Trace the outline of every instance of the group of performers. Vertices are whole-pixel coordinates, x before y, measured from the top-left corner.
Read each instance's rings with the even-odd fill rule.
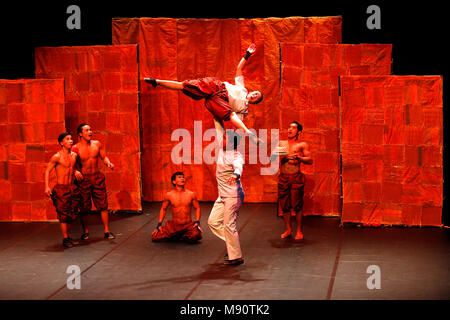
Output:
[[[256,46],[252,43],[237,66],[235,84],[231,84],[212,77],[181,81],[165,80],[150,78],[143,79],[154,87],[160,86],[174,90],[180,90],[188,96],[196,100],[204,99],[206,108],[213,116],[217,135],[216,140],[220,147],[216,167],[216,176],[219,193],[208,219],[208,225],[211,232],[225,242],[227,252],[224,265],[239,265],[244,263],[237,227],[237,219],[245,194],[241,183],[244,161],[244,157],[237,149],[242,137],[234,130],[224,130],[224,121],[230,121],[236,129],[241,129],[254,144],[264,143],[244,125],[243,120],[247,115],[249,104],[258,104],[263,98],[261,91],[250,91],[245,88],[243,69],[248,59],[256,51]],[[106,239],[115,239],[109,228],[109,216],[104,175],[98,170],[101,161],[113,171],[114,166],[105,154],[102,144],[98,141],[92,139],[92,130],[89,125],[82,123],[77,130],[80,140],[74,147],[71,135],[67,132],[60,135],[58,141],[62,149],[51,158],[45,174],[45,193],[53,199],[61,226],[64,247],[71,247],[78,242],[69,237],[69,225],[79,213],[83,228],[82,240],[87,240],[90,235],[83,217],[91,210],[91,197],[96,208],[100,211],[105,230],[104,235]],[[278,200],[286,228],[280,238],[284,239],[292,236],[291,217],[295,216],[297,221],[295,240],[303,240],[302,225],[302,211],[305,178],[301,171],[301,163],[312,164],[311,152],[308,144],[300,139],[302,125],[294,120],[288,127],[288,141],[285,151],[276,155],[281,157],[278,187]],[[202,239],[202,229],[200,225],[201,210],[195,193],[185,188],[185,178],[183,172],[176,172],[171,177],[172,189],[165,194],[156,227],[151,236],[152,241],[161,241],[174,240],[195,243]],[[52,191],[49,187],[49,173],[54,168],[56,173],[57,183]],[[172,210],[172,219],[163,224],[169,205]],[[191,216],[192,207],[195,211],[195,221]]]

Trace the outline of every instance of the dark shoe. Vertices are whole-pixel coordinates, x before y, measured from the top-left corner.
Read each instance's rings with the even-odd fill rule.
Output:
[[[72,239],[73,238],[68,237],[68,238],[73,245],[78,245],[79,243],[80,242]]]
[[[156,79],[152,78],[144,78],[144,81],[151,84],[153,87],[156,87],[157,85]]]
[[[82,240],[88,240],[89,238],[89,233],[83,233],[80,238]]]
[[[229,260],[225,260],[224,265],[228,265],[233,266],[239,265],[244,263],[244,259],[242,258],[236,258],[238,259]]]
[[[104,234],[104,238],[107,239],[115,239],[115,235],[111,232],[107,232],[105,233]]]
[[[62,243],[65,248],[72,248],[74,246],[72,242],[71,240],[70,242],[70,238],[64,238]]]

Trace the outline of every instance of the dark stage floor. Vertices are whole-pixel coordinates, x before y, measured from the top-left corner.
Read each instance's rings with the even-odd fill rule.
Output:
[[[243,204],[238,222],[245,264],[235,267],[222,266],[225,244],[210,232],[207,226],[207,218],[213,203],[201,203],[202,215],[203,239],[200,244],[192,245],[181,243],[152,243],[150,239],[161,203],[146,203],[142,215],[112,215],[111,228],[118,238],[111,241],[104,240],[99,216],[89,216],[91,239],[71,249],[62,249],[59,225],[55,223],[0,223],[0,299],[41,300],[47,299],[68,300],[76,299],[191,300],[234,300],[373,299],[393,300],[404,299],[450,299],[450,238],[448,229],[432,228],[340,228],[338,218],[306,217],[304,221],[305,241],[299,242],[279,239],[283,229],[283,220],[275,216],[275,204]],[[80,289],[69,290],[66,285],[69,274],[65,272],[71,264],[81,268]],[[379,266],[381,273],[381,289],[368,289],[367,280],[371,275],[366,272],[369,265]],[[74,238],[79,238],[82,229],[76,221],[72,233]]]

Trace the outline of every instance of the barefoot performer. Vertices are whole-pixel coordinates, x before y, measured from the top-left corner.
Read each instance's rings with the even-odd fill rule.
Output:
[[[79,243],[70,237],[70,223],[74,221],[78,215],[80,207],[80,196],[78,187],[75,183],[74,177],[78,180],[84,179],[80,172],[75,169],[77,154],[71,151],[73,141],[70,133],[66,132],[59,135],[58,142],[62,149],[52,156],[47,166],[45,173],[45,194],[51,198],[56,209],[57,215],[60,225],[63,237],[63,246],[69,248]],[[50,174],[53,169],[55,169],[57,183],[51,191],[49,186],[49,180]]]
[[[290,124],[288,131],[288,154],[281,157],[281,170],[278,181],[278,201],[283,213],[283,218],[286,226],[286,230],[281,236],[282,239],[290,237],[292,232],[291,221],[291,216],[295,216],[297,221],[297,229],[295,239],[299,240],[303,239],[302,226],[302,213],[304,189],[304,185],[305,181],[303,173],[301,171],[301,162],[310,166],[313,162],[308,143],[300,140],[300,135],[302,131],[302,125],[295,121]]]
[[[219,125],[221,126],[219,136],[222,137],[224,129],[223,121],[231,121],[236,128],[244,131],[250,138],[253,142],[258,143],[262,142],[245,125],[242,120],[248,115],[248,104],[258,104],[263,98],[261,91],[254,91],[248,92],[244,83],[243,69],[248,59],[256,51],[256,46],[253,44],[248,48],[246,53],[237,66],[234,85],[227,82],[223,82],[214,77],[208,77],[180,82],[179,81],[165,80],[150,78],[144,78],[145,81],[149,83],[154,87],[160,85],[166,88],[174,90],[182,90],[183,93],[196,100],[205,99],[205,107],[213,114],[217,130]]]
[[[105,154],[105,151],[101,142],[96,140],[92,140],[92,128],[87,124],[83,123],[78,126],[77,131],[79,138],[79,142],[73,147],[73,151],[77,153],[78,157],[78,164],[81,169],[82,174],[84,178],[80,183],[80,191],[82,202],[82,206],[80,210],[80,218],[83,229],[82,240],[86,240],[90,237],[86,222],[83,215],[90,212],[92,207],[91,198],[97,210],[101,211],[101,219],[104,225],[104,239],[115,239],[114,234],[109,229],[109,216],[105,176],[102,172],[100,172],[98,167],[100,160],[110,169],[113,170],[114,166]]]
[[[169,240],[176,241],[184,241],[190,243],[194,243],[202,239],[200,223],[201,210],[195,193],[185,188],[185,178],[183,172],[176,172],[171,176],[171,181],[174,187],[173,189],[165,194],[164,200],[159,215],[158,223],[156,228],[152,234],[152,241],[165,241]],[[163,221],[169,206],[172,206],[172,220],[167,221],[163,227],[162,225]],[[191,214],[191,210],[192,206],[195,210],[195,221],[192,221]]]

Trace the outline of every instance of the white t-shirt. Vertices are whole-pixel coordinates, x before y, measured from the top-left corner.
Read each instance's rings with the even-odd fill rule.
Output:
[[[242,114],[243,117],[246,117],[248,113],[248,100],[246,99],[248,92],[244,85],[244,76],[239,76],[235,78],[235,83],[234,85],[227,82],[224,82],[226,89],[228,93],[229,104],[231,105],[233,111],[237,114]]]
[[[221,148],[219,151],[217,163],[216,168],[216,180],[217,178],[219,197],[240,197],[244,192],[241,183],[241,179],[237,179],[235,184],[231,185],[226,183],[229,178],[235,173],[241,176],[243,171],[244,158],[240,152],[236,150],[227,150],[225,151]]]

